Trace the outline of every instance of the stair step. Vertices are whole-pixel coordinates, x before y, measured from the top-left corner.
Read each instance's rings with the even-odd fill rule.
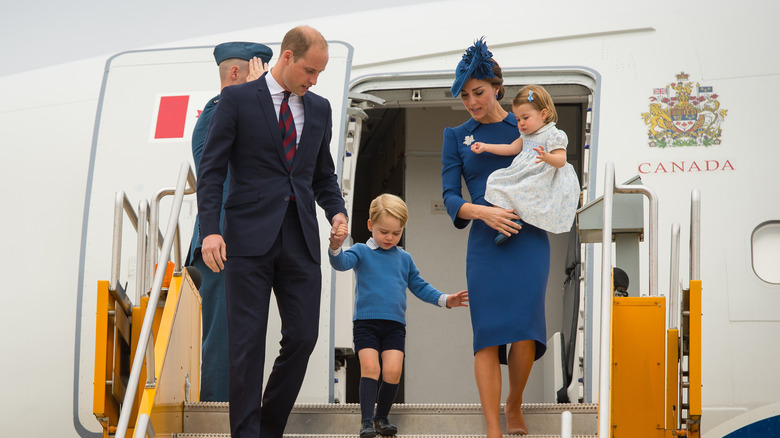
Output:
[[[417,435],[397,434],[394,438],[486,438],[487,435],[436,435]],[[356,433],[354,434],[324,435],[320,434],[284,434],[284,438],[354,438],[359,435]],[[230,438],[230,434],[207,434],[186,433],[182,434],[177,434],[172,438]],[[560,438],[562,435],[535,435],[524,435],[525,438]],[[597,435],[572,435],[572,438],[597,438]],[[504,435],[507,437],[518,437],[521,435]]]
[[[398,434],[397,438],[430,437],[485,437],[484,423],[480,404],[402,404],[394,404],[389,418],[399,429],[408,434]],[[296,404],[292,412],[287,425],[285,437],[356,437],[360,424],[360,404]],[[528,428],[537,434],[526,437],[549,437],[560,436],[561,412],[568,411],[572,413],[572,432],[575,437],[595,436],[597,432],[597,404],[523,404],[523,410]],[[201,403],[184,403],[184,433],[176,437],[226,437],[229,431],[228,403],[205,402]],[[505,427],[502,405],[501,424]]]

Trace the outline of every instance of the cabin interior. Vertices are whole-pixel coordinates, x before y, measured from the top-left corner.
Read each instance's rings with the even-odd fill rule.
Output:
[[[442,133],[445,127],[460,125],[469,117],[460,99],[451,96],[448,84],[430,77],[393,81],[367,79],[354,86],[364,96],[356,97],[351,93],[352,105],[362,107],[367,117],[363,121],[353,181],[361,182],[354,187],[351,236],[354,242],[365,242],[370,236],[366,226],[370,201],[380,193],[392,193],[405,199],[410,211],[410,219],[400,245],[412,254],[423,278],[445,293],[453,293],[466,288],[465,261],[468,227],[461,231],[454,227],[443,206],[441,186],[441,157]],[[396,402],[419,403],[473,403],[479,400],[473,376],[472,336],[468,309],[443,310],[420,301],[410,294],[407,313],[407,346],[404,373]],[[566,84],[564,75],[551,72],[506,72],[505,78],[506,91],[501,103],[507,111],[511,111],[511,101],[522,86],[531,83],[543,85],[552,94],[559,117],[557,126],[568,134],[567,160],[576,170],[583,190],[587,188],[587,167],[589,150],[590,108],[593,90],[579,79]],[[580,367],[580,359],[573,354],[580,307],[580,247],[574,228],[566,234],[549,234],[551,248],[551,267],[546,296],[546,318],[548,339],[556,332],[562,332],[567,379],[571,381],[575,360]],[[525,392],[524,402],[555,402],[557,397],[551,387],[552,363],[545,360],[553,354],[548,344],[548,353],[535,364]],[[354,358],[348,361],[346,403],[358,402],[359,366]],[[574,390],[571,402],[582,401],[582,387]],[[351,342],[337,337],[335,347],[348,347]],[[504,368],[504,394],[508,384]],[[468,200],[468,192],[463,185],[463,196]]]

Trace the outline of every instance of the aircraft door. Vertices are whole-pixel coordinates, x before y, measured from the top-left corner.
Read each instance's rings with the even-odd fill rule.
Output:
[[[90,410],[93,378],[95,286],[98,280],[108,280],[110,268],[114,199],[117,191],[124,191],[135,209],[142,200],[150,201],[159,189],[175,186],[180,164],[185,161],[192,163],[191,135],[197,118],[207,102],[219,94],[219,77],[212,46],[124,52],[114,55],[106,64],[95,127],[88,174],[86,216],[83,239],[86,243],[81,254],[81,282],[79,290],[81,330],[75,347],[83,360],[75,374],[79,421],[94,430],[95,423]],[[322,265],[323,283],[319,340],[311,357],[305,382],[299,397],[300,402],[323,403],[333,399],[333,364],[332,312],[330,267],[327,262]],[[347,102],[347,85],[351,70],[352,46],[342,42],[329,42],[329,66],[312,91],[328,99],[332,106],[333,131],[330,150],[336,158],[343,142]],[[130,293],[131,300],[136,303],[136,266],[146,262],[136,260],[136,235],[130,222],[125,219],[119,280]],[[271,304],[270,309],[265,370],[267,376],[278,353],[281,326],[275,304]],[[187,253],[197,210],[196,197],[186,196],[179,220],[183,255]],[[327,260],[327,234],[331,228],[321,209],[317,209],[321,234],[323,260]],[[169,197],[163,199],[159,207],[161,223],[166,223],[172,202]],[[280,43],[268,43],[278,58]]]

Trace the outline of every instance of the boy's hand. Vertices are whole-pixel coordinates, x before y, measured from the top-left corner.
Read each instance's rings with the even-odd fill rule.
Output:
[[[340,224],[337,229],[336,232],[331,235],[329,239],[330,241],[330,248],[335,251],[340,248],[348,235],[348,230],[346,225]]]
[[[474,142],[471,146],[472,153],[473,152],[479,154],[483,152],[487,151],[487,147],[485,143],[479,142]]]
[[[468,300],[469,302],[468,291],[464,290],[454,294],[450,294],[447,298],[447,308],[460,307],[468,307]]]

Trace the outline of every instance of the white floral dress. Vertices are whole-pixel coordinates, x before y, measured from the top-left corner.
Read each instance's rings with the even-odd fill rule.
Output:
[[[556,168],[544,162],[536,163],[538,154],[532,149],[542,145],[547,153],[557,149],[566,148],[568,139],[565,133],[555,127],[552,121],[531,135],[521,134],[523,149],[514,159],[509,167],[496,170],[487,178],[485,199],[494,205],[513,210],[520,216],[522,221],[553,233],[564,233],[571,229],[579,200],[580,188],[575,170],[568,162],[562,168]]]

